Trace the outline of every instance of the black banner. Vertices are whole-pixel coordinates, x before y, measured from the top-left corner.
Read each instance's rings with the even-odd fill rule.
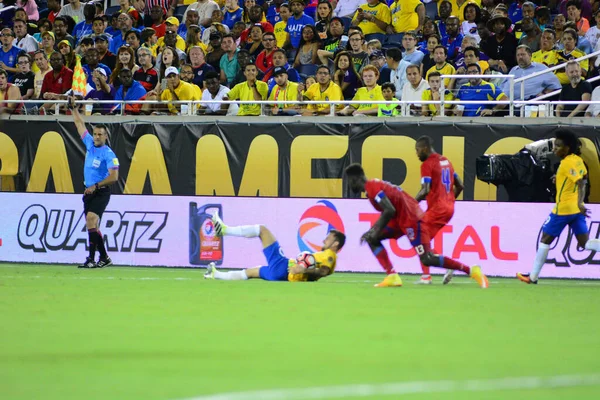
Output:
[[[449,158],[465,182],[464,200],[496,200],[496,188],[475,179],[475,159],[482,154],[514,154],[529,142],[551,137],[558,127],[553,125],[493,125],[429,123],[408,123],[397,121],[352,124],[300,122],[287,123],[263,121],[254,123],[209,122],[179,123],[109,123],[110,135],[109,143],[120,161],[120,183],[113,188],[113,193],[193,195],[305,197],[350,197],[342,181],[343,169],[352,162],[362,162],[369,177],[384,179],[403,186],[408,193],[416,194],[420,186],[420,163],[414,151],[415,139],[426,134],[434,139],[436,150]],[[18,165],[15,186],[16,191],[81,193],[83,189],[83,165],[85,149],[72,123],[39,121],[3,121],[0,136],[0,175],[13,175],[5,172]],[[596,130],[590,127],[579,126],[570,128],[583,138],[585,160],[589,167],[592,186],[591,201],[600,202],[600,181],[599,145]],[[500,191],[498,199],[504,199]]]

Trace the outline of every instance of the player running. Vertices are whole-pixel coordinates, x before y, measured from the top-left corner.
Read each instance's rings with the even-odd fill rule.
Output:
[[[556,205],[542,226],[543,233],[539,243],[531,274],[517,273],[517,279],[529,284],[537,284],[540,272],[547,258],[550,246],[554,239],[559,236],[566,226],[570,226],[578,242],[578,246],[587,250],[600,251],[600,239],[589,239],[588,228],[585,220],[588,215],[589,210],[585,208],[584,199],[587,182],[587,170],[580,155],[581,142],[573,132],[566,130],[560,130],[556,132],[553,153],[561,159],[555,178],[556,182]]]
[[[269,281],[291,281],[295,282],[310,281],[316,281],[326,276],[333,274],[336,266],[337,253],[341,250],[345,242],[345,236],[341,231],[331,230],[323,241],[322,251],[313,254],[316,264],[314,268],[307,268],[297,264],[296,259],[289,259],[284,256],[279,244],[273,234],[264,225],[226,226],[216,213],[213,218],[213,223],[218,236],[233,236],[250,238],[259,237],[263,247],[263,252],[269,265],[250,268],[239,271],[221,272],[217,270],[213,264],[209,265],[204,276],[207,279],[232,280],[244,280],[258,278]]]
[[[396,239],[406,234],[424,265],[440,267],[461,271],[469,275],[483,288],[487,288],[489,284],[487,278],[481,271],[479,266],[470,267],[444,256],[434,254],[430,247],[430,233],[431,229],[427,223],[423,221],[423,213],[415,199],[408,195],[399,187],[377,179],[368,180],[360,164],[353,164],[346,168],[345,172],[348,177],[351,190],[356,193],[366,192],[367,197],[376,210],[381,211],[381,215],[370,230],[361,236],[361,243],[367,242],[376,258],[387,274],[386,278],[375,287],[395,287],[402,286],[402,280],[393,268],[386,251],[381,242],[385,239]]]
[[[418,158],[422,161],[421,170],[421,189],[415,197],[417,203],[426,198],[428,207],[422,221],[428,225],[431,239],[435,238],[437,234],[451,219],[454,213],[455,200],[463,190],[464,186],[459,176],[455,172],[451,163],[446,157],[434,151],[432,138],[428,136],[422,136],[417,139],[415,147]],[[432,284],[429,267],[421,263],[423,275],[415,284]],[[444,277],[443,284],[448,284],[452,278],[454,270],[448,269]]]

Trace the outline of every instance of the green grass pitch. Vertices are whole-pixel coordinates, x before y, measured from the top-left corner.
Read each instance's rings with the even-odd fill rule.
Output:
[[[240,282],[205,281],[200,270],[133,268],[112,267],[100,270],[79,270],[74,267],[0,264],[0,396],[4,399],[204,399],[209,394],[361,384],[379,385],[403,382],[487,380],[510,377],[555,377],[561,375],[595,375],[587,384],[573,383],[558,387],[540,385],[512,388],[483,385],[478,392],[453,388],[439,393],[432,384],[413,393],[365,394],[361,399],[598,399],[600,390],[600,282],[544,280],[539,286],[528,286],[513,279],[490,278],[491,287],[484,291],[468,278],[457,277],[450,286],[442,286],[438,275],[433,286],[413,286],[416,276],[405,276],[403,288],[379,289],[372,286],[383,276],[339,273],[315,283],[264,282],[259,280]],[[351,397],[333,393],[320,399]],[[299,398],[284,394],[270,400]],[[268,398],[245,396],[238,399]]]

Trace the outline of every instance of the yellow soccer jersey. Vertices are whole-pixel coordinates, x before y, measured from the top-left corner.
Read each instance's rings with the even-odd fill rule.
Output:
[[[446,62],[443,67],[438,69],[436,65],[432,67],[427,71],[425,79],[428,80],[429,74],[434,71],[438,72],[442,75],[451,75],[456,74],[456,70],[454,66],[451,64]],[[444,87],[447,88],[450,82],[450,78],[445,78],[444,81]]]
[[[388,24],[391,22],[391,15],[389,7],[385,4],[380,2],[375,6],[371,6],[367,3],[361,5],[359,8],[363,10],[362,12],[366,14],[372,14],[378,19]],[[362,30],[363,34],[366,35],[376,33],[385,33],[385,31],[381,29],[373,22],[363,19],[358,25]],[[359,11],[357,10],[353,17],[353,22],[357,22],[356,19],[358,15]]]
[[[274,34],[276,38],[277,46],[277,47],[282,48],[286,41],[289,35],[288,34],[285,30],[287,25],[287,21],[280,21],[275,24],[274,29]]]
[[[247,82],[243,82],[234,86],[226,96],[231,100],[255,101],[253,89],[249,87]],[[257,116],[261,114],[261,104],[240,104],[238,114],[240,116],[250,115]],[[268,88],[267,83],[260,81],[256,81],[257,89],[263,100],[267,100]]]
[[[422,100],[427,101],[432,101],[432,95],[430,87],[423,92],[422,96]],[[451,101],[455,99],[453,94],[449,90],[445,90],[444,99],[446,101]],[[435,116],[437,115],[437,110],[434,104],[427,104],[428,109],[432,114],[430,115]],[[444,107],[447,111],[455,106],[452,104],[444,104]]]
[[[546,51],[538,50],[532,54],[532,62],[542,63],[546,65],[547,66],[551,66],[556,64],[556,60],[555,51],[553,50]]]
[[[353,101],[383,101],[385,100],[382,94],[382,90],[380,85],[376,85],[370,92],[366,87],[359,88],[354,96]],[[378,108],[378,106],[373,104],[367,103],[363,103],[358,106],[357,110],[363,110],[375,108]],[[356,108],[357,104],[352,105]]]
[[[554,65],[562,64],[575,59],[585,56],[585,53],[578,49],[574,49],[570,54],[566,54],[564,50],[555,50],[554,52],[555,54]],[[570,83],[569,79],[566,74],[566,71],[563,67],[562,69],[556,70],[555,73],[561,85],[569,84]],[[586,74],[589,69],[589,59],[578,62],[582,70],[582,75],[585,79]]]
[[[315,258],[317,268],[322,267],[328,267],[330,270],[330,275],[333,274],[336,266],[337,254],[332,250],[327,248],[327,250],[319,252],[314,253],[313,255]],[[293,282],[304,282],[308,280],[308,274],[293,274],[289,273],[288,276],[288,281]]]
[[[312,101],[318,101],[320,100],[331,101],[335,100],[340,101],[344,100],[343,95],[341,89],[337,84],[332,81],[331,80],[328,87],[325,91],[321,91],[320,84],[316,83],[312,84],[304,94],[304,97]],[[320,111],[329,110],[329,104],[310,104],[307,109]],[[341,110],[343,108],[343,104],[338,104],[336,107],[337,110]]]
[[[190,101],[201,100],[201,92],[197,86],[180,80],[178,87],[174,89],[174,91],[179,101]],[[178,114],[178,107],[181,107],[181,105],[176,106],[170,102],[173,98],[171,91],[167,89],[162,92],[161,97],[161,101],[169,102],[168,107],[170,112],[173,114]]]
[[[587,174],[587,170],[581,157],[571,154],[563,159],[560,164],[556,176],[556,205],[552,212],[557,215],[567,215],[576,214],[580,212],[578,205],[579,197],[579,192],[577,182]]]
[[[392,17],[391,23],[397,33],[401,33],[414,30],[418,27],[418,15],[415,9],[421,4],[422,4],[420,0],[397,0],[390,6],[390,10]]]
[[[269,100],[280,101],[298,101],[298,84],[290,81],[288,81],[286,89],[280,89],[279,85],[275,85],[271,91],[269,98]],[[276,103],[272,106],[277,107],[285,108],[292,107],[294,106],[290,104],[282,104]]]

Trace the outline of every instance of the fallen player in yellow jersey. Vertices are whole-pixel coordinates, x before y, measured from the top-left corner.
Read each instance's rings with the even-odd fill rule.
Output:
[[[316,281],[333,273],[336,266],[337,253],[341,250],[345,242],[345,234],[336,230],[331,230],[324,239],[322,251],[314,253],[315,267],[307,268],[298,264],[295,259],[286,258],[279,244],[274,236],[264,225],[250,225],[230,227],[225,225],[216,214],[213,218],[213,223],[218,236],[233,236],[250,238],[259,237],[262,243],[263,251],[267,261],[267,266],[249,268],[244,270],[224,272],[218,271],[212,263],[208,266],[204,277],[208,279],[231,280],[244,280],[256,278],[271,281],[292,281],[296,282],[311,281]]]

